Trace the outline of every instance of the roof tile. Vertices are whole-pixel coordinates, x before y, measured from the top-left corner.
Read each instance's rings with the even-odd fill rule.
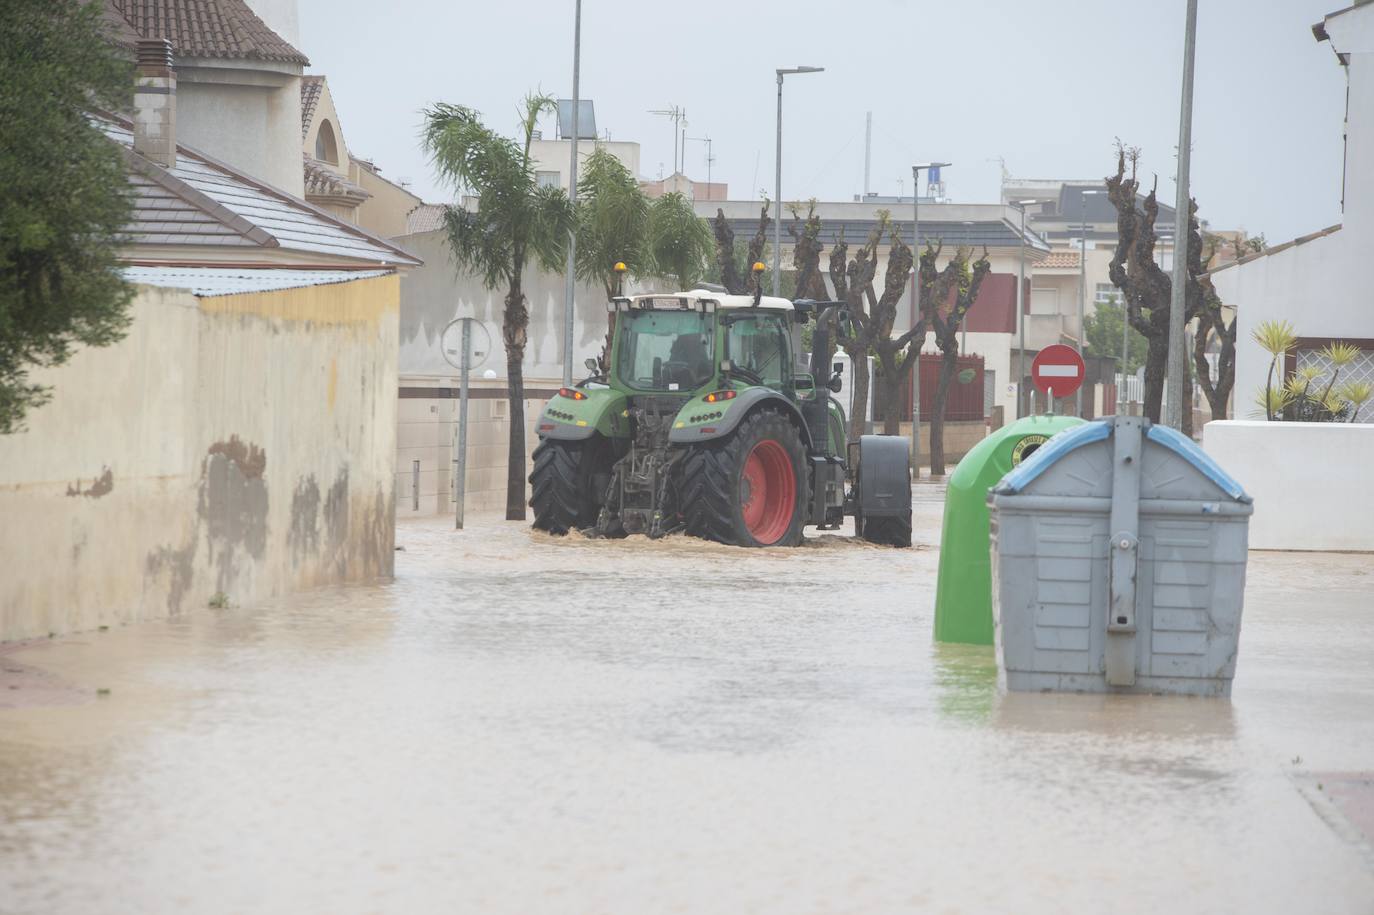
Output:
[[[249,59],[309,65],[306,56],[274,32],[252,11],[244,0],[106,0],[106,21],[111,24],[111,37],[121,45],[131,46],[130,36],[169,39],[177,58],[226,58]],[[130,31],[118,27],[111,13],[123,20]]]

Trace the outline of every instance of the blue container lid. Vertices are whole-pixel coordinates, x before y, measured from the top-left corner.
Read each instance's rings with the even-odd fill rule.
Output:
[[[1068,453],[1087,445],[1107,439],[1113,432],[1113,417],[1098,420],[1059,433],[1003,478],[991,492],[998,494],[1017,494]],[[1253,499],[1245,493],[1241,485],[1218,465],[1215,460],[1188,437],[1169,427],[1153,424],[1144,419],[1147,438],[1177,454],[1217,486],[1230,498],[1239,503],[1252,503]]]

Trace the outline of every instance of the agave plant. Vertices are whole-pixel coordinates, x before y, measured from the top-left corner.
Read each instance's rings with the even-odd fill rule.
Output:
[[[1256,392],[1254,400],[1257,410],[1251,415],[1260,416],[1271,421],[1281,417],[1293,402],[1293,394],[1285,387],[1275,389],[1271,387],[1265,387]]]
[[[1282,400],[1282,387],[1277,393],[1273,388],[1274,373],[1280,359],[1293,349],[1297,343],[1296,333],[1292,324],[1286,321],[1270,321],[1261,322],[1252,332],[1252,338],[1262,349],[1271,354],[1271,358],[1265,388],[1256,395],[1256,402],[1262,407],[1266,420],[1275,420],[1282,417],[1283,409],[1273,410],[1270,405],[1278,403]]]
[[[1361,352],[1359,348],[1343,341],[1333,341],[1324,348],[1321,353],[1333,366],[1333,371],[1323,396],[1323,400],[1329,399],[1343,368],[1354,362],[1359,356]]]
[[[1374,383],[1360,381],[1362,382],[1348,382],[1339,390],[1339,397],[1344,401],[1350,404],[1351,412],[1348,422],[1354,423],[1364,404],[1374,397]]]

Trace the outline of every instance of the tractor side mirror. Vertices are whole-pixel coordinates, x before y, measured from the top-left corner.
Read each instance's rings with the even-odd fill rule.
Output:
[[[594,357],[589,357],[584,362],[584,366],[595,375],[599,370],[599,365],[597,359]]]
[[[837,374],[831,378],[827,384],[829,390],[834,393],[840,393],[842,389],[842,378]]]

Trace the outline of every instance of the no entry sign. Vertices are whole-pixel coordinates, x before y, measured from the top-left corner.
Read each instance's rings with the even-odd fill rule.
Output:
[[[1065,397],[1074,393],[1082,384],[1085,373],[1085,363],[1077,350],[1064,344],[1054,344],[1041,350],[1033,360],[1031,371],[1032,380],[1036,388],[1055,397]]]

